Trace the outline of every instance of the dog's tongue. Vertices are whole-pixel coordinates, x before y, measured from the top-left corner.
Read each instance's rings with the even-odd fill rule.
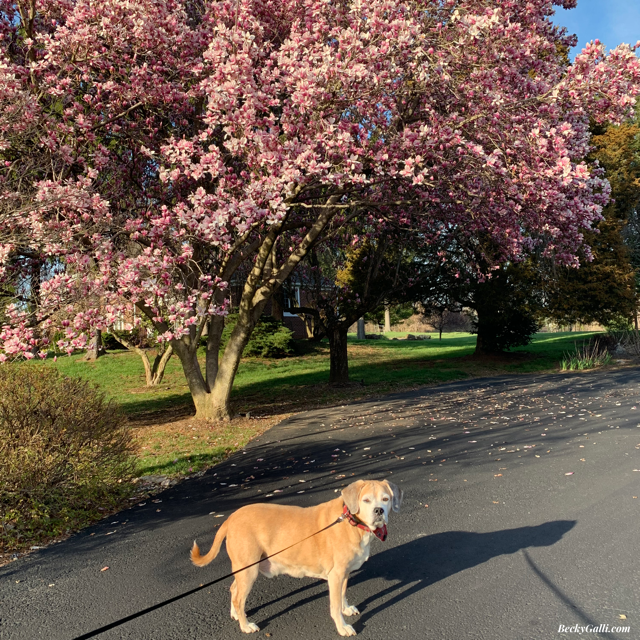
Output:
[[[375,536],[379,539],[384,542],[386,540],[387,536],[387,529],[386,525],[381,526],[383,527],[376,528],[373,532]]]

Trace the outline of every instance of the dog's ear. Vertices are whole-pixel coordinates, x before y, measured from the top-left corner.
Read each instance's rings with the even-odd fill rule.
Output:
[[[386,480],[384,481],[387,485],[392,495],[392,509],[394,512],[398,512],[400,508],[403,498],[403,491],[400,489],[393,483]]]
[[[349,510],[350,513],[357,514],[359,510],[359,496],[365,481],[359,480],[353,483],[352,483],[342,490],[341,495],[345,504]]]

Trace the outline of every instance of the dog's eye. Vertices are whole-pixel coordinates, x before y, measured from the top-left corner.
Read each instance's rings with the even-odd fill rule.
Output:
[[[369,503],[371,502],[370,499],[366,498],[362,500],[364,501],[362,502]]]
[[[389,498],[387,497],[383,497],[383,502],[388,502],[389,500]]]

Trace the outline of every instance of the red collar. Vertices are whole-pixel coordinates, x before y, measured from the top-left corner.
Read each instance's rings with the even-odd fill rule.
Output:
[[[387,528],[385,524],[383,526],[372,531],[369,526],[368,526],[358,519],[355,515],[351,513],[345,504],[343,511],[343,516],[351,525],[361,529],[373,533],[380,541],[385,541],[387,537]]]

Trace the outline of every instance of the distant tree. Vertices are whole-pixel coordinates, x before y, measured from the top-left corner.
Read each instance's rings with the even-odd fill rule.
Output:
[[[436,306],[426,309],[422,309],[421,313],[429,324],[435,329],[439,336],[440,341],[442,338],[442,333],[446,331],[463,331],[468,330],[469,321],[463,314],[463,309],[458,305],[451,305],[447,306]]]
[[[446,311],[473,310],[472,332],[477,333],[476,354],[481,355],[505,351],[516,346],[523,346],[529,343],[533,334],[538,330],[541,321],[544,295],[544,281],[537,263],[531,258],[518,262],[509,262],[496,269],[490,269],[487,265],[478,267],[477,244],[452,243],[446,247],[434,247],[420,255],[421,268],[414,295],[419,299],[425,315],[433,316],[438,326],[443,325]],[[491,243],[485,237],[482,249],[483,253],[491,253]]]
[[[627,221],[622,231],[623,238],[628,249],[630,262],[635,271],[636,305],[634,312],[635,329],[638,329],[638,300],[640,292],[640,100],[636,105],[636,115],[633,123],[636,133],[631,141],[627,136],[628,147],[624,147],[626,156],[625,161],[621,164],[626,174],[622,174],[620,182],[627,185],[627,190],[616,199],[628,213]]]
[[[110,335],[120,344],[130,351],[140,356],[144,367],[146,387],[157,386],[162,382],[167,365],[173,353],[173,349],[170,343],[158,341],[158,335],[153,326],[145,318],[129,331],[118,331],[112,328]],[[151,351],[155,352],[152,362],[149,357]]]
[[[570,269],[552,265],[548,286],[545,316],[561,325],[584,324],[595,322],[606,325],[620,318],[631,319],[635,314],[637,296],[636,289],[636,272],[631,262],[629,250],[623,239],[622,232],[625,222],[616,216],[615,205],[606,208],[604,212],[605,219],[596,226],[601,233],[585,232],[585,237],[591,248],[592,261],[585,260],[579,269]]]
[[[448,313],[448,309],[443,306],[434,306],[430,309],[426,310],[425,317],[434,328],[439,336],[440,341],[442,338],[442,334],[444,330],[446,322],[446,314]]]
[[[516,346],[525,346],[530,343],[533,336],[540,328],[543,309],[543,289],[535,264],[529,260],[521,263],[510,263],[493,272],[491,278],[473,283],[469,290],[468,306],[475,311],[476,317],[473,321],[473,333],[477,333],[476,354],[480,355],[507,351]]]
[[[367,321],[380,325],[384,324],[386,330],[386,317],[388,313],[389,327],[399,324],[411,317],[415,312],[414,305],[410,302],[404,302],[393,304],[386,302],[364,316]]]
[[[397,235],[391,232],[385,234],[378,232],[378,236],[364,239],[353,246],[343,249],[344,243],[340,242],[313,251],[297,273],[297,281],[304,292],[305,304],[286,307],[286,311],[312,319],[316,339],[327,338],[330,346],[330,384],[342,385],[349,382],[347,336],[348,328],[368,312],[381,307],[384,301],[396,301],[407,284],[410,265],[409,255],[404,251]]]

